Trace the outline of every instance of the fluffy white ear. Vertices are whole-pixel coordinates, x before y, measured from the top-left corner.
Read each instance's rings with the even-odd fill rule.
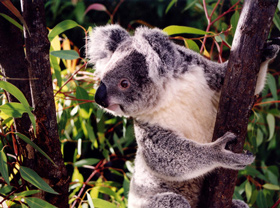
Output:
[[[135,37],[140,37],[145,39],[151,47],[156,53],[161,61],[164,65],[166,70],[175,67],[176,60],[173,58],[177,55],[175,50],[174,45],[169,39],[167,35],[161,30],[156,28],[152,29],[147,28],[145,27],[141,27],[143,28],[138,28],[135,33]]]
[[[87,49],[87,58],[89,59],[89,63],[92,63],[96,65],[100,64],[105,63],[109,60],[115,50],[116,50],[120,43],[130,37],[129,33],[124,29],[118,25],[106,25],[108,26],[95,27],[90,35],[89,34]]]

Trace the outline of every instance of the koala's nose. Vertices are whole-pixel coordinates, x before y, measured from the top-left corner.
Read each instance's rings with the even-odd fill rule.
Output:
[[[108,105],[107,92],[107,90],[106,85],[102,82],[101,81],[100,85],[97,90],[95,95],[95,99],[96,103],[100,105],[105,108],[108,107],[109,103]]]

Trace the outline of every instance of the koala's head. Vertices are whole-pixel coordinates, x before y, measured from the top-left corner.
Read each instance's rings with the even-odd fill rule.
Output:
[[[87,53],[90,63],[95,64],[96,74],[100,79],[100,85],[96,92],[95,99],[96,103],[115,115],[136,117],[153,109],[160,103],[160,99],[162,95],[165,80],[172,74],[171,72],[176,65],[174,53],[176,53],[173,44],[169,41],[167,36],[161,31],[157,29],[149,29],[144,27],[137,29],[134,36],[130,36],[129,33],[118,25],[109,25],[104,27],[96,27],[93,31],[89,38]]]

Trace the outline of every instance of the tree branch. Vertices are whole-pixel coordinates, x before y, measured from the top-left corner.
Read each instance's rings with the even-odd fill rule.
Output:
[[[266,39],[269,33],[270,28],[275,10],[277,5],[278,0],[245,0],[235,35],[227,68],[227,72],[222,90],[214,133],[213,140],[214,141],[228,131],[235,133],[238,137],[238,141],[236,145],[231,145],[228,149],[238,153],[242,152],[246,134],[249,115],[255,99],[254,94],[258,72],[260,67],[262,50]],[[200,202],[200,207],[209,207],[207,208],[222,207],[226,208],[231,207],[232,197],[237,177],[237,171],[223,169],[221,168],[206,177]]]

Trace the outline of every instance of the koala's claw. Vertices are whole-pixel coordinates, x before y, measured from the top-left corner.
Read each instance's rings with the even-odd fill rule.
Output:
[[[279,40],[278,38],[276,43],[275,40],[268,41],[265,45],[263,50],[262,57],[262,62],[266,61],[267,60],[271,60],[275,58],[276,58],[277,55],[280,49],[280,38]]]
[[[227,143],[232,142],[237,140],[237,136],[234,133],[230,132],[226,132],[223,136],[217,139],[215,143],[216,143],[216,145],[220,147],[222,149],[224,149]]]
[[[224,167],[237,170],[244,169],[245,167],[253,162],[255,158],[253,154],[252,153],[248,151],[244,151],[243,153],[235,153],[229,150],[225,149],[226,145],[230,142],[233,142],[237,140],[237,138],[235,134],[230,132],[228,132],[224,134],[224,135],[214,142],[214,148],[222,150],[218,152],[218,159],[222,165]]]

